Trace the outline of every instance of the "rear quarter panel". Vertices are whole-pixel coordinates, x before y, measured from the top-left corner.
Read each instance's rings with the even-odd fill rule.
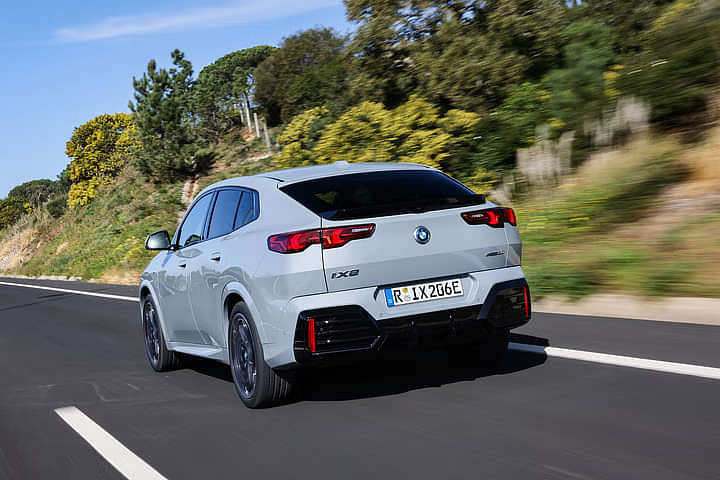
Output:
[[[251,251],[256,267],[245,277],[236,275],[234,280],[240,284],[250,297],[256,313],[255,319],[265,351],[265,357],[274,355],[274,349],[282,348],[294,334],[294,329],[288,331],[283,322],[289,300],[293,298],[327,292],[324,274],[321,249],[319,245],[313,245],[301,253],[283,254],[268,250],[267,238],[271,235],[281,233],[320,228],[320,218],[290,198],[274,186],[260,191],[260,215],[256,223],[256,230],[253,234],[252,245],[247,246]]]

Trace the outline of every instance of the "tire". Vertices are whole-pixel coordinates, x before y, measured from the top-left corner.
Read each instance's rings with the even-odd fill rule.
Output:
[[[142,299],[142,325],[144,334],[145,346],[145,350],[150,364],[155,371],[161,372],[173,370],[180,368],[181,364],[180,357],[178,353],[168,349],[166,344],[164,335],[158,317],[156,308],[151,296],[148,295]]]
[[[228,332],[228,345],[231,370],[236,391],[244,404],[250,408],[262,408],[282,403],[289,398],[293,390],[293,382],[279,374],[265,363],[262,347],[255,324],[247,307],[243,302],[238,302],[231,311]]]

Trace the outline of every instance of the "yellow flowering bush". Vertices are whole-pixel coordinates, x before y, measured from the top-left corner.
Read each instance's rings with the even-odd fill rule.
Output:
[[[328,111],[321,107],[309,110],[295,117],[278,139],[284,148],[276,160],[279,166],[286,167],[332,163],[336,161],[363,162],[379,162],[402,161],[418,163],[441,168],[457,144],[467,140],[480,122],[480,116],[475,113],[451,109],[443,118],[438,108],[418,96],[412,96],[407,102],[392,110],[388,110],[380,103],[366,102],[349,109],[335,121],[319,130],[318,126],[323,119],[327,120]]]
[[[66,155],[72,159],[69,167],[71,186],[68,195],[68,205],[72,208],[86,205],[95,197],[97,188],[100,184],[109,184],[125,164],[127,156],[132,150],[139,147],[135,134],[135,126],[130,115],[122,113],[118,113],[113,115],[105,114],[98,116],[75,129],[71,138],[66,145]]]

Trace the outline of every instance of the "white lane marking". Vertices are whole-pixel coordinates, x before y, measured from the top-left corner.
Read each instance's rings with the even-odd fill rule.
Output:
[[[17,283],[0,281],[0,285],[33,288],[43,290],[53,291],[83,295],[121,300],[138,302],[140,300],[136,297],[132,297],[117,295],[94,292],[75,290],[53,287]]]
[[[125,477],[130,480],[141,479],[158,480],[166,478],[127,448],[80,410],[73,406],[59,408],[54,410],[58,415],[106,460]]]
[[[720,379],[720,368],[639,358],[635,357],[617,355],[577,350],[555,347],[548,347],[510,342],[510,348],[515,350],[540,354],[544,354],[550,357],[578,360],[604,364],[687,375],[715,379]],[[41,286],[0,281],[0,285],[16,286],[84,295],[138,302],[138,297],[132,297],[83,291]]]
[[[720,368],[709,367],[700,365],[680,363],[601,353],[546,346],[531,345],[511,342],[509,348],[514,350],[539,354],[544,354],[550,357],[569,359],[634,368],[693,376],[720,380]]]

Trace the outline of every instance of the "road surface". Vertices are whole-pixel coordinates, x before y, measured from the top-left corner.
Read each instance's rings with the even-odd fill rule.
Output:
[[[273,409],[253,411],[242,406],[233,388],[228,368],[212,361],[195,360],[182,370],[160,374],[153,372],[145,359],[137,302],[112,296],[134,297],[135,288],[90,284],[0,278],[0,281],[110,294],[111,298],[0,284],[0,478],[33,478],[113,479],[162,477],[174,479],[220,478],[407,479],[720,479],[720,380],[695,373],[694,366],[709,367],[710,377],[720,371],[720,327],[537,313],[529,325],[517,330],[512,342],[519,344],[550,345],[547,355],[511,350],[501,370],[493,373],[480,367],[454,368],[443,353],[424,353],[417,361],[323,372],[310,378],[299,401]],[[684,365],[681,374],[621,366],[589,360],[561,358],[552,351],[605,353]]]

